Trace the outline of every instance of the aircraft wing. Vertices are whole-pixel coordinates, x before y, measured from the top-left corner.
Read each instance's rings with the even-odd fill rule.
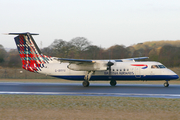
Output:
[[[96,62],[92,60],[80,59],[76,59],[62,58],[58,58],[56,59],[62,62],[67,63],[73,64],[71,63],[75,64],[79,64],[90,63],[94,63]]]
[[[137,60],[148,59],[150,57],[136,57],[138,58],[133,58],[121,59],[123,62],[131,62]]]
[[[57,58],[57,60],[58,60],[65,63],[78,63],[76,64],[85,63],[96,63],[96,61],[104,61],[102,62],[106,61],[119,62],[125,62],[138,60],[147,59],[150,57],[138,57],[136,58],[131,58],[121,59],[107,60],[95,60],[81,59],[77,59],[63,58]]]
[[[106,70],[110,67],[114,65],[114,63],[119,62],[135,62],[135,60],[140,60],[149,58],[147,57],[139,57],[137,58],[132,58],[122,59],[106,60],[94,60],[78,59],[62,58],[55,58],[59,61],[61,62],[59,63],[69,63],[69,65],[67,67],[72,70],[81,71],[99,71]]]

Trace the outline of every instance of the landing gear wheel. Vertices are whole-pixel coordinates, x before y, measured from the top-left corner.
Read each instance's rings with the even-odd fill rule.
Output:
[[[111,86],[116,86],[117,82],[115,80],[111,80],[110,83]]]
[[[88,87],[89,86],[89,82],[87,81],[83,81],[82,85],[85,87]]]
[[[164,84],[164,87],[168,87],[169,85],[168,81],[167,83],[166,81]]]

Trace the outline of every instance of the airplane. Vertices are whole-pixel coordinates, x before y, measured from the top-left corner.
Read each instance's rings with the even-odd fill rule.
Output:
[[[167,68],[162,64],[158,62],[152,61],[136,61],[138,60],[147,59],[148,57],[129,58],[125,59],[96,60],[80,59],[60,58],[47,56],[42,54],[36,43],[33,38],[32,35],[38,35],[40,34],[31,33],[28,32],[24,33],[8,33],[8,35],[18,35],[14,38],[22,63],[22,68],[28,71],[47,75],[58,78],[70,80],[83,81],[82,85],[87,88],[90,84],[89,81],[110,81],[110,85],[112,86],[116,86],[117,82],[115,81],[128,81],[130,80],[135,81],[139,80],[146,81],[155,80],[153,81],[160,80],[165,80],[164,87],[168,87],[169,85],[168,81],[179,78],[179,76],[175,73],[169,69]]]

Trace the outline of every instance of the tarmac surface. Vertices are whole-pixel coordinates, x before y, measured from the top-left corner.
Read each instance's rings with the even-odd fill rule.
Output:
[[[2,82],[1,84],[0,82],[0,94],[14,94],[33,95],[64,95],[83,96],[107,96],[126,97],[147,97],[166,98],[180,98],[180,85],[172,85],[171,83],[169,87],[164,87],[163,85],[151,84],[118,84],[114,87],[113,87],[108,84],[103,84],[91,83],[89,87],[83,87],[81,83],[29,83],[13,82],[15,83],[10,82],[4,83],[6,82]]]

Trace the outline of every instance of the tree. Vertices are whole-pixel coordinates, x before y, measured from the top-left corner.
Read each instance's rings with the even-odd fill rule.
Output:
[[[53,52],[56,57],[64,57],[68,55],[66,55],[67,53],[67,42],[61,39],[55,39],[57,40],[53,40],[55,41],[48,47],[52,49],[51,51]]]
[[[82,37],[75,37],[77,38],[73,38],[69,43],[74,46],[75,46],[78,51],[82,51],[86,50],[86,48],[90,45],[91,41],[90,43],[86,38]]]
[[[22,65],[22,63],[17,49],[11,49],[8,53],[6,60],[7,63],[6,63],[8,67],[21,67]]]
[[[155,48],[150,51],[148,57],[149,55],[149,59],[154,61],[158,61],[159,55],[159,50],[162,48],[156,49],[158,48]]]
[[[88,45],[90,46],[87,46],[85,51],[83,53],[83,59],[101,59],[102,58],[102,54],[101,54],[103,49],[97,46],[93,45]]]
[[[127,58],[129,56],[130,52],[131,51],[127,51],[129,50],[124,47],[126,46],[120,45],[116,45],[112,46],[106,50],[104,52],[104,56],[103,54],[105,60],[106,59],[118,59]]]
[[[177,47],[169,45],[165,45],[165,47],[164,45],[160,51],[159,56],[159,57],[158,61],[162,62],[164,64],[168,67],[171,67],[178,66],[179,68],[180,64],[180,53],[179,55],[180,51],[180,47]]]
[[[0,43],[0,64],[4,62],[5,60],[6,53],[7,53],[2,45]]]
[[[51,56],[56,56],[54,52],[53,53],[53,49],[49,47],[44,47],[46,48],[41,49],[41,51],[44,55]]]

